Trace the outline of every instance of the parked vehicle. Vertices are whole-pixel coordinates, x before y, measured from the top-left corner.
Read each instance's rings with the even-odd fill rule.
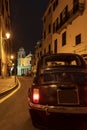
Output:
[[[28,98],[29,110],[31,117],[33,125],[37,127],[45,125],[48,117],[52,114],[56,115],[61,114],[76,114],[76,115],[80,114],[87,115],[87,66],[81,55],[69,53],[57,53],[59,54],[54,54],[42,56],[39,61],[37,67],[36,77],[34,78],[33,83],[31,87],[28,92]]]

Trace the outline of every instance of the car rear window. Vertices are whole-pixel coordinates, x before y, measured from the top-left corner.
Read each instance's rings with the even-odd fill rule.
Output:
[[[82,64],[80,58],[77,56],[73,56],[75,55],[71,56],[70,55],[68,56],[65,55],[65,56],[58,55],[60,56],[53,56],[44,58],[43,65],[44,63],[44,66],[48,67],[61,66],[81,66]]]

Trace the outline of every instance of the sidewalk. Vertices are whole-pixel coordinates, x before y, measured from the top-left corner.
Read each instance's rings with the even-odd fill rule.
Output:
[[[0,96],[1,96],[7,92],[13,89],[17,86],[17,82],[15,82],[15,76],[11,76],[9,77],[1,78],[0,76]]]

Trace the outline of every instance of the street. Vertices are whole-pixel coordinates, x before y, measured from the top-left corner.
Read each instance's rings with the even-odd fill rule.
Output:
[[[33,127],[30,116],[28,110],[27,96],[27,92],[29,87],[31,83],[31,79],[27,78],[20,77],[19,80],[21,82],[21,86],[19,90],[13,95],[6,100],[2,103],[0,105],[0,129],[3,130],[37,130],[37,129]]]
[[[14,94],[6,100],[0,104],[0,129],[3,130],[39,130],[34,127],[33,127],[30,115],[28,111],[27,95],[28,89],[31,85],[32,81],[32,79],[28,77],[18,77],[19,81],[20,81],[21,85],[20,89]],[[51,122],[47,122],[49,123],[49,130],[52,128],[52,130],[87,130],[87,118],[83,117],[75,117],[68,115],[64,116],[63,114],[62,116],[60,115],[57,117],[60,119],[56,120],[58,119],[52,115],[53,116],[49,116],[49,119],[51,119]]]

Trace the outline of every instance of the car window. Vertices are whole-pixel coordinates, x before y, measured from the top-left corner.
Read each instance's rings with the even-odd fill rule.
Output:
[[[72,66],[81,66],[82,64],[80,58],[77,56],[62,56],[64,57],[58,56],[59,57],[55,56],[51,56],[53,57],[46,57],[43,61],[44,66],[48,67],[59,66],[69,66],[67,65]]]

